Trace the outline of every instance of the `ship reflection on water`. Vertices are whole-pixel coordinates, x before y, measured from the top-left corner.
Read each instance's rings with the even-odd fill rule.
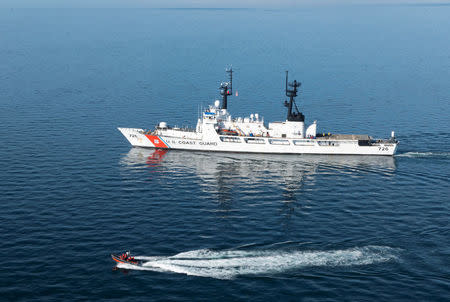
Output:
[[[221,206],[225,212],[234,190],[239,186],[239,192],[234,192],[242,198],[255,198],[256,194],[266,191],[264,198],[270,198],[270,190],[264,189],[269,186],[276,186],[279,195],[281,189],[284,204],[300,200],[302,188],[305,182],[313,186],[317,175],[325,176],[331,174],[345,174],[351,177],[360,177],[364,175],[373,173],[388,176],[393,175],[396,169],[395,158],[391,157],[376,156],[288,155],[206,152],[138,148],[134,147],[122,158],[121,163],[124,168],[131,171],[135,169],[175,176],[186,175],[197,177],[202,191],[206,193],[216,193]]]

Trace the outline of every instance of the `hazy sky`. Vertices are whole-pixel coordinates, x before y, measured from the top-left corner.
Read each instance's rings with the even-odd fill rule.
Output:
[[[275,8],[298,7],[306,5],[327,5],[332,4],[336,5],[343,4],[391,4],[446,3],[450,4],[450,0],[359,0],[0,0],[0,7],[12,8],[27,7],[97,7],[105,8],[114,7],[140,7],[163,8],[183,8],[187,7],[210,8],[233,8],[231,7],[241,8],[245,7],[252,8]]]

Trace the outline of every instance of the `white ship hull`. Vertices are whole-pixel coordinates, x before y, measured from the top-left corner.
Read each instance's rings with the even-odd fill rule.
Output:
[[[351,138],[345,139],[334,138],[289,138],[267,137],[237,136],[231,136],[216,134],[210,134],[203,138],[203,133],[179,130],[174,132],[173,129],[169,135],[157,131],[152,133],[139,128],[118,128],[132,146],[152,148],[206,151],[234,152],[253,153],[284,154],[326,154],[349,155],[368,155],[391,156],[395,154],[397,147],[397,141],[382,140],[374,142],[368,145],[361,145],[360,140]]]

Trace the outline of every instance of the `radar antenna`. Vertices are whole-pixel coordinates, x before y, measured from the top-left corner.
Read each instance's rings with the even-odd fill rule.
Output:
[[[301,83],[294,80],[295,81],[289,83],[288,80],[288,71],[286,71],[286,76],[285,93],[288,98],[289,96],[289,102],[285,99],[284,106],[288,108],[287,117],[287,121],[304,121],[304,115],[300,112],[299,111],[294,98],[297,97],[297,92],[298,92],[297,88],[301,86]]]
[[[222,82],[219,88],[220,89],[220,93],[222,96],[222,104],[221,109],[227,109],[227,104],[228,96],[231,95],[232,95],[232,77],[233,71],[231,66],[230,68],[226,69],[226,71],[229,75],[229,82]]]

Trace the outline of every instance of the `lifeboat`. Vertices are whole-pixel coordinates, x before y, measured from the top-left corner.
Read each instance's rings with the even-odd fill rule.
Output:
[[[221,129],[219,134],[223,135],[227,135],[238,136],[238,132],[234,130],[225,129]]]

